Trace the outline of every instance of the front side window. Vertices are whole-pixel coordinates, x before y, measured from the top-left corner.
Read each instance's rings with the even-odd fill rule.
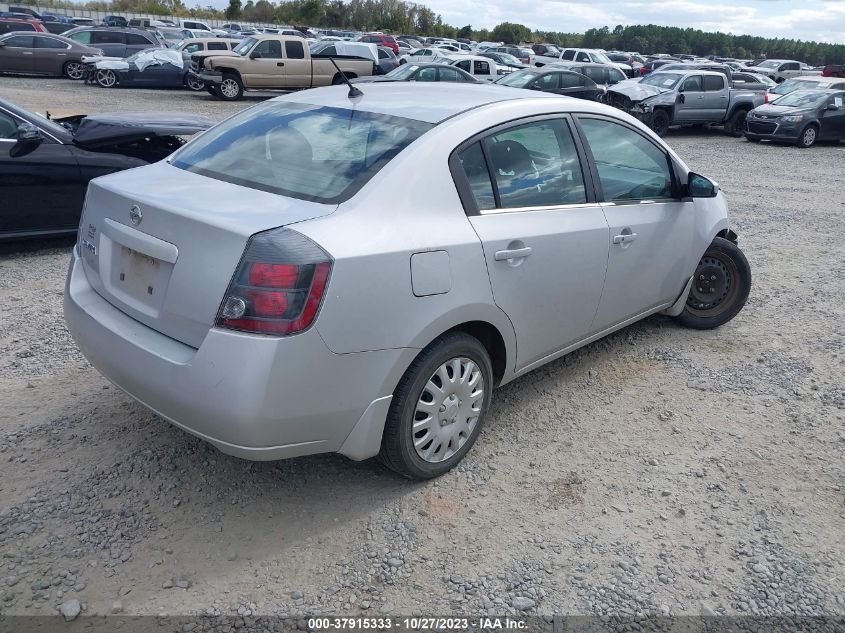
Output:
[[[252,54],[253,58],[272,59],[281,59],[282,55],[281,42],[274,40],[265,40],[258,44]]]
[[[15,139],[17,135],[17,123],[12,117],[0,111],[0,139]]]
[[[526,123],[492,135],[483,140],[484,150],[489,159],[498,197],[498,207],[504,209],[545,206],[558,206],[586,202],[586,192],[580,162],[568,124],[564,120],[555,119]]]
[[[580,88],[585,86],[585,82],[583,76],[577,73],[574,72],[570,73],[560,73],[559,78],[561,89],[576,88]]]
[[[478,60],[474,60],[474,73],[483,75],[490,74],[489,63],[484,61]],[[464,70],[469,70],[469,68],[464,68]]]
[[[458,62],[454,65],[468,72],[470,72],[470,61],[468,60],[465,60]]]
[[[576,61],[583,62],[591,62],[590,58],[588,54],[584,52],[579,52],[576,57]]]
[[[34,48],[34,36],[27,36],[15,35],[7,38],[3,40],[7,48]]]
[[[438,81],[458,82],[463,81],[463,77],[457,70],[450,68],[438,68],[439,76]]]
[[[126,36],[126,43],[129,45],[137,45],[148,46],[152,44],[148,39],[143,36],[139,34],[128,33]]]
[[[421,68],[414,78],[415,81],[422,82],[432,82],[437,81],[437,68],[433,67],[425,67]]]
[[[580,122],[593,155],[604,196],[604,201],[631,201],[672,198],[672,179],[667,156],[664,152],[638,133],[620,124],[600,119],[582,118]]]
[[[702,76],[691,76],[686,79],[683,84],[682,89],[685,92],[701,92],[704,90],[703,85]]]
[[[574,60],[575,52],[575,51],[570,49],[565,51],[562,56],[562,59],[571,61]]]
[[[70,38],[78,43],[82,44],[87,45],[91,43],[91,31],[82,31],[69,36]]]
[[[559,74],[555,73],[548,73],[541,76],[531,85],[532,88],[548,92],[555,91],[559,88]]]
[[[420,121],[350,109],[269,101],[236,115],[200,136],[173,155],[172,164],[176,167],[242,186],[305,200],[334,204],[347,200],[401,151],[433,126]]]
[[[120,44],[125,42],[124,34],[119,32],[103,31],[93,31],[91,38],[91,44],[113,44],[115,43]]]

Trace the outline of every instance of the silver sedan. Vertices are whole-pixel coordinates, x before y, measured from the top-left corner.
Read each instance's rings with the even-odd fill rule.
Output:
[[[235,456],[264,460],[335,451],[358,461],[378,455],[387,466],[409,478],[430,478],[448,471],[467,454],[482,429],[493,389],[575,349],[649,315],[662,312],[693,328],[714,328],[734,318],[745,303],[752,282],[749,267],[729,227],[726,199],[715,182],[692,172],[660,138],[627,114],[599,104],[493,85],[367,84],[357,96],[342,85],[295,93],[257,105],[211,129],[163,162],[92,181],[67,279],[64,316],[75,339],[91,363],[123,390],[174,424]]]

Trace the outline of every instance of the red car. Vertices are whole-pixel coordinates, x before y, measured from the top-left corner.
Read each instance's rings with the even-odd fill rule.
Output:
[[[0,17],[0,35],[10,32],[24,31],[31,32],[47,32],[47,30],[40,21],[21,18]]]
[[[845,65],[839,64],[832,64],[824,67],[822,74],[823,77],[830,77],[845,78]]]
[[[391,49],[396,54],[400,53],[397,41],[394,36],[381,34],[366,34],[358,38],[358,41],[368,43],[374,43],[379,46],[383,46]]]

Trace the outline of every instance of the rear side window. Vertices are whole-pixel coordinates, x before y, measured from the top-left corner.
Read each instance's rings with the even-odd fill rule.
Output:
[[[704,76],[704,87],[705,91],[722,91],[725,87],[725,78],[721,76]]]
[[[585,134],[595,162],[605,201],[633,201],[653,199],[672,198],[672,178],[667,155],[644,137],[625,126],[606,120],[583,118],[579,121]]]
[[[480,142],[476,142],[458,154],[459,161],[470,187],[471,191],[479,210],[488,210],[495,209],[495,199],[488,169],[484,155],[482,151]]]
[[[147,46],[151,44],[151,42],[143,36],[139,34],[127,33],[126,36],[126,43],[129,45],[142,45]]]
[[[87,45],[91,43],[91,31],[84,31],[73,34],[70,38],[78,43]]]
[[[125,43],[125,38],[124,33],[107,31],[94,31],[91,35],[91,44]]]
[[[298,41],[285,41],[285,54],[286,58],[291,59],[304,59],[305,57],[304,48],[302,42]]]
[[[269,101],[239,114],[200,136],[173,156],[172,163],[176,167],[242,186],[305,200],[333,204],[349,199],[405,147],[431,128],[431,124],[404,118],[377,114],[351,109]]]
[[[586,84],[584,77],[576,73],[560,73],[559,79],[561,88],[573,88],[584,87]]]
[[[575,52],[575,51],[570,49],[565,51],[562,56],[562,59],[571,61],[574,60]]]
[[[68,45],[58,40],[51,38],[37,36],[39,37],[35,37],[36,42],[36,48],[45,49],[59,49],[66,50],[68,47]]]
[[[208,50],[227,50],[227,44],[224,42],[209,42],[207,46],[208,46]]]
[[[32,31],[36,30],[32,24],[26,23],[3,23],[2,26],[5,27],[2,32]]]

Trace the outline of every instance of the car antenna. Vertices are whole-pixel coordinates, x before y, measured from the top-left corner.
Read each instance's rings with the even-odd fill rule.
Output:
[[[329,59],[340,74],[343,79],[348,86],[349,87],[348,98],[352,99],[354,98],[363,96],[363,92],[352,84],[346,74],[340,70],[334,59],[330,57]]]

